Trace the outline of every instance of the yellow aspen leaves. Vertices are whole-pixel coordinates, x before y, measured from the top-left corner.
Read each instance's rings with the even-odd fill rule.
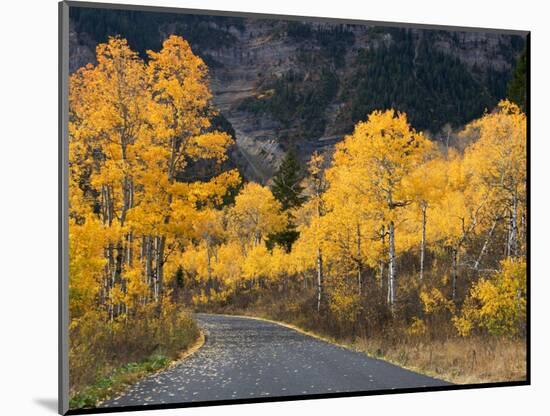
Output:
[[[124,39],[114,37],[96,47],[97,64],[84,67],[71,75],[69,96],[70,176],[71,315],[74,320],[97,309],[111,322],[132,319],[142,319],[150,313],[162,314],[171,291],[170,282],[178,268],[186,262],[183,251],[192,238],[217,238],[220,231],[216,231],[219,214],[211,209],[221,203],[229,188],[237,186],[240,181],[237,171],[222,172],[209,178],[183,181],[176,178],[190,163],[207,159],[219,164],[227,158],[226,151],[233,141],[228,135],[211,129],[210,119],[212,113],[206,64],[192,52],[188,42],[174,35],[165,41],[160,52],[148,52],[149,58],[146,64]],[[194,268],[202,272],[206,266],[195,263]],[[211,247],[203,245],[201,249],[211,254]],[[147,306],[152,303],[157,305],[152,309]]]
[[[453,331],[465,336],[476,331],[510,335],[521,333],[525,317],[526,187],[526,117],[517,106],[505,100],[466,127],[461,135],[473,139],[463,152],[451,149],[441,152],[437,143],[409,124],[405,113],[392,110],[374,111],[328,153],[313,153],[301,172],[304,204],[285,213],[270,188],[254,182],[243,182],[237,170],[224,168],[233,139],[226,133],[213,130],[211,120],[217,111],[212,107],[207,67],[182,37],[169,36],[158,51],[148,51],[144,61],[124,40],[116,37],[97,47],[97,64],[83,67],[71,76],[69,96],[70,308],[74,328],[99,320],[116,329],[141,319],[159,319],[175,309],[180,300],[199,306],[222,304],[257,291],[285,291],[316,305],[316,314],[333,318],[343,326],[376,326],[383,315],[389,321],[403,318],[403,327],[413,337],[429,333],[437,320],[444,320]],[[271,236],[289,229],[299,234],[290,251],[268,245]]]

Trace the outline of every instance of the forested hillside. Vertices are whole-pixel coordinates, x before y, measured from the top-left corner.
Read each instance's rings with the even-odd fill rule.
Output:
[[[407,113],[410,123],[437,140],[443,140],[504,98],[517,59],[525,44],[521,36],[492,33],[406,29],[375,26],[223,17],[74,8],[71,12],[71,71],[95,60],[94,47],[116,33],[126,38],[143,59],[147,60],[147,49],[158,50],[163,40],[171,34],[183,36],[208,66],[214,104],[219,110],[223,125],[235,133],[236,145],[229,152],[231,167],[237,166],[245,177],[265,184],[272,178],[288,149],[293,146],[300,161],[304,164],[315,150],[322,151],[353,131],[354,125],[375,110],[393,109]]]
[[[224,164],[235,138],[217,127],[222,124],[214,107],[207,65],[182,37],[170,36],[144,60],[124,38],[112,37],[98,45],[94,61],[71,74],[69,99],[70,169],[70,365],[73,406],[92,405],[114,381],[160,368],[199,338],[198,330],[185,309],[252,314],[279,319],[336,339],[352,342],[370,352],[455,382],[519,380],[525,378],[527,212],[526,117],[519,106],[505,99],[471,121],[456,135],[454,146],[432,140],[402,111],[381,108],[369,111],[335,147],[332,155],[315,151],[302,167],[295,153],[287,151],[270,187],[246,179]],[[325,98],[334,94],[333,77],[326,75]],[[312,34],[298,25],[291,36],[306,37]],[[383,56],[362,63],[369,72]],[[150,356],[144,365],[131,364]],[[435,77],[429,91],[437,91]],[[436,55],[443,66],[447,58]],[[428,77],[418,70],[414,77]],[[461,85],[468,89],[468,76]],[[511,91],[523,91],[517,84]]]

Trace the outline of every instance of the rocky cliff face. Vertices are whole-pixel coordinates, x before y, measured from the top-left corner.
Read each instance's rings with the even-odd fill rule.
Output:
[[[396,94],[386,93],[385,85],[393,78],[402,78],[405,88],[412,88],[411,95],[428,93],[434,104],[415,117],[436,135],[441,123],[430,125],[430,111],[437,111],[438,94],[444,95],[455,87],[466,89],[463,95],[490,105],[503,96],[503,89],[523,44],[520,37],[490,33],[406,30],[355,25],[318,24],[309,22],[290,22],[262,19],[210,18],[196,16],[191,22],[183,18],[165,19],[152,31],[157,34],[156,44],[173,32],[188,38],[193,48],[209,64],[214,103],[234,129],[237,145],[233,151],[232,158],[247,178],[267,183],[276,170],[287,148],[293,146],[302,160],[306,160],[315,149],[328,149],[350,131],[357,119],[364,119],[371,108],[395,107],[408,112],[414,103],[423,100],[422,96],[413,97],[412,104],[395,98]],[[94,60],[93,46],[106,36],[82,31],[82,19],[71,20],[70,45],[70,71]],[[415,85],[430,83],[429,68],[432,58],[438,69],[438,82],[415,91]],[[465,87],[449,82],[447,74],[466,72]],[[480,108],[457,119],[454,124],[467,121],[484,109]],[[195,28],[199,23],[208,37],[197,35]],[[459,93],[449,95],[448,102],[462,99]],[[132,46],[132,33],[116,32],[126,37]],[[375,83],[364,84],[366,78]],[[449,103],[449,112],[455,111]],[[394,88],[401,89],[399,82]]]
[[[88,34],[84,32],[79,33],[75,29],[74,25],[69,25],[69,51],[70,55],[69,62],[69,70],[71,74],[79,68],[86,65],[86,64],[95,62],[95,50],[94,50],[96,42],[90,38]]]

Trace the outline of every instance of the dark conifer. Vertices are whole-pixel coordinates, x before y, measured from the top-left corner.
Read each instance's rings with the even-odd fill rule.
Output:
[[[281,164],[277,173],[273,178],[273,183],[271,190],[274,196],[281,204],[282,208],[288,215],[288,225],[286,229],[278,233],[269,235],[267,244],[270,249],[276,244],[282,247],[289,253],[293,243],[297,240],[299,233],[296,229],[291,211],[294,208],[300,207],[306,199],[302,194],[304,188],[300,185],[302,178],[300,172],[300,167],[299,162],[293,149],[287,152]]]

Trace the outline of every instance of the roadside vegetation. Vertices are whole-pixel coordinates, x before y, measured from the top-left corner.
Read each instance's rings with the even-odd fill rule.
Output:
[[[332,325],[324,319],[319,319],[310,312],[306,306],[299,308],[300,299],[286,298],[282,301],[280,296],[272,296],[266,294],[257,298],[245,307],[228,304],[220,307],[200,308],[203,311],[258,317],[289,325],[308,334],[346,347],[415,371],[457,384],[470,384],[524,380],[526,375],[526,344],[523,338],[506,338],[484,335],[462,337],[452,334],[448,337],[440,336],[433,338],[422,333],[413,334],[408,327],[397,328],[370,337],[359,332],[355,335],[338,334]],[[310,298],[314,297],[314,291],[310,291]]]
[[[147,64],[119,37],[97,46],[97,65],[87,65],[70,77],[69,154],[70,171],[69,186],[69,296],[70,300],[69,357],[71,406],[91,406],[105,394],[177,357],[197,340],[200,330],[174,295],[175,275],[180,262],[179,253],[192,236],[193,217],[202,218],[207,209],[218,205],[239,176],[235,171],[224,172],[203,180],[177,181],[176,176],[189,164],[200,164],[203,160],[217,166],[226,159],[226,149],[232,142],[231,136],[211,129],[210,93],[207,82],[207,70],[204,62],[193,54],[187,42],[177,37],[170,37],[159,53],[150,52]]]
[[[290,150],[270,187],[242,180],[238,171],[221,169],[234,139],[214,128],[207,66],[181,37],[170,36],[158,52],[149,51],[146,62],[118,36],[97,47],[97,64],[83,67],[71,76],[69,99],[70,210],[69,214],[70,368],[71,407],[92,406],[107,395],[147,373],[158,370],[195,343],[200,334],[186,309],[253,314],[288,322],[405,366],[456,382],[503,381],[525,379],[527,211],[526,200],[526,116],[517,105],[505,99],[458,134],[461,143],[440,145],[410,125],[406,114],[395,110],[371,111],[330,154],[315,153],[303,167]],[[206,166],[210,175],[193,174]]]
[[[253,183],[246,184],[229,207],[219,213],[219,225],[210,229],[213,246],[200,242],[187,246],[181,265],[184,298],[200,310],[256,315],[279,320],[357,347],[371,354],[455,382],[519,381],[525,378],[527,285],[526,278],[526,118],[517,105],[504,100],[492,111],[469,124],[457,137],[466,143],[455,148],[438,145],[412,129],[403,113],[375,111],[338,145],[330,161],[315,153],[300,176],[291,152],[283,162],[270,190]]]
[[[70,408],[88,408],[95,407],[103,400],[118,392],[123,390],[126,386],[130,385],[144,376],[160,370],[167,366],[169,359],[163,354],[154,355],[147,359],[139,362],[131,362],[125,365],[112,370],[108,376],[99,378],[91,384],[85,386],[70,398]]]
[[[127,324],[111,325],[99,319],[87,322],[74,328],[70,334],[71,345],[69,359],[71,388],[70,393],[70,408],[94,407],[101,401],[119,392],[142,377],[163,369],[183,355],[200,340],[200,330],[188,313],[173,310],[161,319],[145,319]]]

